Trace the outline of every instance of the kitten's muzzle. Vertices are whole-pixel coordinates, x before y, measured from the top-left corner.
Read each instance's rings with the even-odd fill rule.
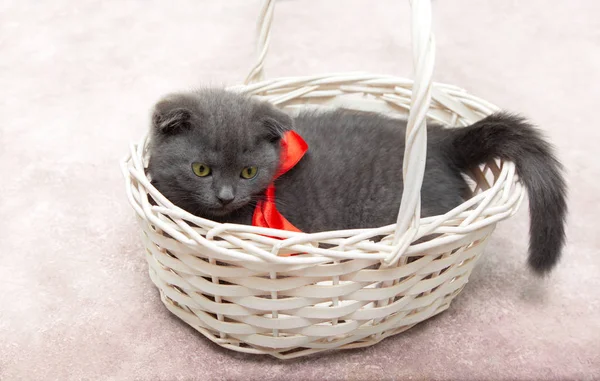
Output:
[[[218,197],[218,199],[221,205],[224,206],[230,204],[233,200],[234,199],[233,197],[229,198],[224,198]]]
[[[217,198],[222,206],[228,205],[229,204],[233,201],[235,197],[232,187],[228,186],[223,186],[219,191],[217,195]]]

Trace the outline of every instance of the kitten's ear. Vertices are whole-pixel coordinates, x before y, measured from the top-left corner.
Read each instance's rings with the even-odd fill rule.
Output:
[[[191,127],[191,122],[192,115],[191,111],[186,108],[179,105],[171,99],[164,99],[157,104],[154,108],[152,116],[152,124],[154,129],[160,133],[169,134],[174,134]]]
[[[265,129],[265,136],[268,140],[272,142],[276,142],[280,140],[283,136],[286,131],[292,130],[293,126],[293,121],[291,117],[285,113],[279,110],[272,106],[269,106],[267,111],[261,116],[261,122]]]

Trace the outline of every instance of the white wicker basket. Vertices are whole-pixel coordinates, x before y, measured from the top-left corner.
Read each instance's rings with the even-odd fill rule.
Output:
[[[431,10],[429,0],[412,0],[412,27],[415,80],[364,73],[349,73],[259,81],[268,46],[274,1],[265,0],[259,20],[259,58],[245,84],[230,89],[252,95],[284,108],[323,106],[373,110],[408,118],[407,141],[403,174],[405,182],[397,223],[382,227],[306,234],[240,225],[218,223],[194,216],[173,205],[151,185],[145,174],[147,140],[132,146],[130,154],[122,162],[128,197],[140,224],[151,277],[168,309],[217,344],[236,351],[290,358],[335,348],[354,348],[372,345],[447,309],[452,299],[462,290],[496,223],[516,212],[524,194],[511,162],[493,161],[471,172],[473,197],[445,215],[420,219],[420,193],[426,153],[426,118],[457,127],[468,125],[497,110],[495,106],[454,86],[432,83],[434,40],[431,31]],[[436,238],[420,243],[415,241],[433,234]],[[376,243],[369,238],[381,235],[387,237]],[[286,253],[304,253],[296,256],[280,256]]]

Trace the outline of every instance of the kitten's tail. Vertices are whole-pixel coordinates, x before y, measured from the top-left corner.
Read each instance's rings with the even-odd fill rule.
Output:
[[[562,166],[555,156],[551,145],[545,141],[539,131],[521,117],[505,113],[496,113],[466,128],[446,129],[448,135],[445,140],[447,153],[458,167],[464,171],[495,158],[499,158],[511,161],[516,165],[517,172],[528,193],[530,218],[529,264],[533,271],[541,275],[549,272],[559,261],[565,241],[566,199],[567,187],[562,174]]]

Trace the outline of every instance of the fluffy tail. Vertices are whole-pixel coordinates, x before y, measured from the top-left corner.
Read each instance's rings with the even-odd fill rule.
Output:
[[[566,199],[567,188],[562,173],[562,166],[555,156],[551,145],[545,141],[539,131],[521,117],[505,113],[496,113],[466,128],[446,129],[449,134],[445,140],[447,153],[453,162],[463,171],[495,158],[501,158],[515,163],[518,174],[528,193],[530,218],[530,235],[528,263],[534,272],[541,275],[549,272],[557,263],[560,258],[565,239]]]

